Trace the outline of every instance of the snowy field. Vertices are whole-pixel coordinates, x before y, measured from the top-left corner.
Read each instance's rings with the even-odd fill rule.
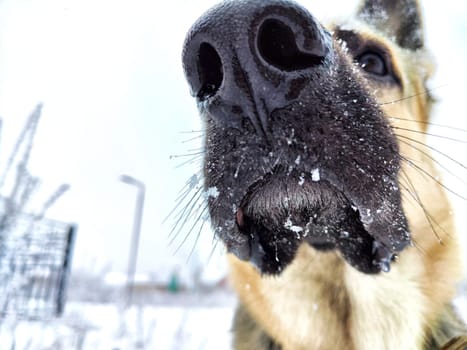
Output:
[[[167,304],[175,304],[171,306],[149,304],[132,307],[126,310],[121,310],[114,304],[71,302],[67,305],[66,313],[62,318],[43,322],[17,322],[9,319],[0,326],[0,349],[5,350],[136,350],[140,349],[151,350],[230,350],[231,337],[230,330],[234,307],[234,296],[224,291],[223,293],[202,297],[198,305],[208,304],[212,306],[188,306],[186,297],[193,302],[193,296],[180,294],[175,297],[166,294]],[[467,297],[456,299],[458,309],[467,320]],[[165,300],[161,294],[159,301]]]
[[[64,316],[59,319],[53,319],[43,322],[32,322],[7,320],[0,325],[0,349],[5,350],[134,350],[138,349],[163,350],[221,350],[230,348],[230,327],[235,303],[233,295],[226,290],[201,296],[184,293],[173,295],[161,292],[157,304],[134,305],[126,310],[118,307],[118,303],[107,304],[103,303],[75,302],[68,303]]]
[[[214,307],[210,308],[149,306],[133,307],[125,311],[118,310],[113,304],[98,304],[70,303],[66,314],[62,319],[45,322],[7,322],[0,327],[0,349],[10,350],[98,350],[128,350],[137,349],[174,350],[191,349],[202,350],[229,349],[230,335],[230,327],[233,311],[232,307]]]

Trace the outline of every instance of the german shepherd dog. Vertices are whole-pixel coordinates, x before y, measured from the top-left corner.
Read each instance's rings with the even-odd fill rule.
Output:
[[[234,348],[239,350],[294,349],[320,350],[341,349],[352,350],[467,349],[464,326],[450,304],[462,274],[459,247],[455,234],[448,200],[429,149],[423,146],[432,103],[426,83],[433,69],[424,41],[419,5],[416,0],[364,0],[352,20],[324,28],[304,7],[285,0],[240,0],[221,3],[204,14],[191,28],[184,44],[183,65],[192,93],[196,98],[205,127],[204,188],[215,194],[208,197],[208,206],[213,228],[227,248],[232,282],[240,300],[234,323]]]

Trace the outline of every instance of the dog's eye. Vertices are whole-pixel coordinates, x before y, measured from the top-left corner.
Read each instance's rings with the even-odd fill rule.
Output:
[[[368,73],[379,76],[386,76],[388,73],[388,68],[385,60],[383,56],[377,53],[373,52],[365,52],[357,57],[357,61],[361,68]]]

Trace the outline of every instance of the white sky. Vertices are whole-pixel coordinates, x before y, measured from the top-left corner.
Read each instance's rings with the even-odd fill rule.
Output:
[[[147,187],[138,269],[142,272],[164,269],[185,263],[184,255],[191,250],[192,243],[188,242],[179,254],[174,255],[175,246],[169,247],[167,237],[170,225],[161,223],[173,206],[176,194],[194,170],[190,167],[176,168],[181,160],[169,160],[170,155],[187,153],[193,143],[181,143],[192,136],[180,132],[199,128],[196,108],[184,79],[180,59],[183,40],[187,30],[197,17],[217,1],[83,0],[0,0],[0,115],[4,121],[1,156],[5,157],[27,115],[40,100],[45,105],[36,140],[31,167],[33,173],[44,178],[43,196],[63,182],[70,183],[71,189],[49,213],[52,218],[79,223],[78,237],[73,266],[97,269],[125,270],[126,266],[136,190],[118,180],[120,174],[126,173],[145,182]],[[467,3],[455,0],[425,1],[429,39],[442,68],[432,86],[447,85],[434,92],[445,100],[442,123],[467,127],[464,104],[467,88],[465,63],[467,56]],[[353,1],[323,0],[309,1],[304,4],[318,16],[332,17],[336,8],[342,13],[352,8]],[[211,238],[205,233],[200,255],[209,255]]]

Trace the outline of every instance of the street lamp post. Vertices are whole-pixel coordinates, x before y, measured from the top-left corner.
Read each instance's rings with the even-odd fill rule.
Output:
[[[128,175],[121,175],[120,180],[125,183],[136,187],[138,191],[137,194],[137,198],[135,208],[131,242],[129,256],[127,273],[126,296],[126,307],[130,306],[132,303],[134,283],[138,253],[139,241],[141,226],[144,203],[145,195],[145,184],[142,182]]]

